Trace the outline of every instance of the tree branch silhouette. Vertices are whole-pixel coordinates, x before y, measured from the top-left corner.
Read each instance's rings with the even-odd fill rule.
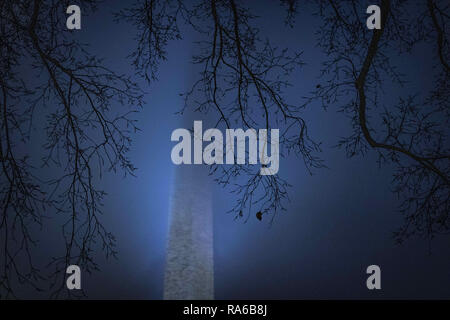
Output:
[[[75,295],[65,288],[65,271],[68,265],[77,264],[86,272],[99,269],[92,255],[96,249],[103,250],[107,256],[115,256],[115,238],[101,223],[101,204],[105,193],[95,186],[103,171],[120,169],[133,175],[135,168],[126,155],[131,141],[130,134],[137,130],[132,115],[142,103],[142,93],[136,84],[124,75],[118,74],[104,66],[101,60],[87,52],[84,46],[70,36],[70,32],[65,29],[65,10],[69,4],[66,0],[58,2],[37,0],[3,3],[1,10],[1,37],[5,43],[6,58],[2,64],[2,98],[3,116],[1,126],[7,134],[2,139],[1,150],[3,171],[1,178],[9,182],[8,187],[2,190],[2,223],[0,227],[5,243],[2,258],[3,275],[0,284],[4,297],[14,296],[10,278],[15,277],[22,282],[26,281],[37,289],[42,290],[37,283],[45,276],[32,264],[30,219],[40,224],[42,220],[42,212],[50,209],[62,217],[63,254],[53,258],[48,267],[53,269],[50,275],[53,298],[63,295],[70,296]],[[61,175],[43,182],[31,173],[31,163],[17,161],[10,135],[10,124],[14,125],[16,136],[14,141],[20,141],[24,147],[30,140],[30,136],[22,130],[24,126],[33,127],[32,110],[45,108],[49,110],[46,127],[47,141],[44,147],[46,154],[42,159],[43,166],[60,167]],[[40,72],[44,79],[40,84],[26,83],[17,70],[24,60]],[[19,267],[15,261],[21,253],[28,257],[28,262]],[[94,9],[98,1],[82,1],[86,8]],[[128,111],[113,113],[121,105],[131,106]],[[29,103],[29,114],[18,114]],[[39,208],[40,203],[49,207]],[[15,235],[20,235],[19,242]],[[21,228],[17,231],[17,223]]]
[[[397,168],[394,178],[395,192],[403,199],[399,209],[405,215],[405,225],[393,234],[398,243],[415,234],[431,240],[436,234],[449,232],[450,221],[449,217],[450,201],[449,166],[450,152],[445,127],[449,120],[448,105],[448,87],[449,75],[445,57],[449,52],[447,39],[436,18],[435,11],[441,12],[437,4],[430,0],[425,4],[429,12],[410,18],[403,2],[383,0],[381,4],[382,29],[373,31],[363,30],[358,27],[364,25],[356,13],[364,11],[357,1],[351,1],[345,5],[334,4],[331,9],[325,7],[324,1],[314,1],[319,7],[320,15],[324,18],[325,24],[320,33],[320,45],[331,59],[324,63],[323,75],[325,84],[315,91],[306,104],[318,99],[324,106],[341,102],[344,96],[355,96],[339,110],[350,116],[353,130],[352,135],[339,141],[339,146],[345,148],[349,157],[366,153],[370,147],[378,153],[380,163],[394,163]],[[380,93],[387,78],[400,85],[405,84],[402,76],[396,70],[391,58],[395,52],[410,52],[418,45],[428,40],[429,36],[426,31],[434,28],[437,34],[437,53],[442,69],[435,80],[435,89],[420,103],[416,95],[400,99],[398,105],[384,108],[378,120],[384,130],[375,130],[370,124],[368,115],[376,116],[375,110],[381,103]],[[449,18],[441,15],[442,21]],[[406,29],[409,24],[410,30]]]
[[[182,113],[188,108],[201,113],[215,112],[217,116],[216,127],[230,128],[232,124],[243,128],[262,127],[268,130],[272,128],[281,128],[280,141],[286,152],[294,152],[302,157],[308,170],[324,166],[317,154],[321,146],[310,138],[305,120],[301,116],[301,107],[287,102],[284,96],[284,89],[290,86],[289,75],[296,69],[302,67],[301,52],[290,54],[287,49],[277,49],[269,39],[261,40],[256,18],[245,6],[233,0],[219,0],[197,1],[188,6],[183,6],[177,1],[166,1],[136,1],[132,10],[120,13],[122,17],[127,17],[139,30],[137,49],[130,55],[137,61],[147,61],[151,70],[155,70],[159,59],[165,59],[165,52],[161,50],[159,43],[166,45],[168,40],[181,38],[179,27],[173,27],[177,18],[184,19],[183,23],[192,27],[202,39],[199,43],[199,53],[194,55],[193,63],[201,66],[201,73],[191,90],[184,94],[185,102]],[[287,200],[288,183],[278,176],[259,176],[259,170],[240,165],[231,168],[213,165],[210,173],[215,175],[217,183],[225,186],[235,185],[233,192],[239,195],[236,206],[231,209],[237,218],[242,217],[242,211],[258,204],[262,213],[273,214],[284,208],[282,200]],[[149,8],[160,14],[166,12],[167,16],[150,19],[139,14]],[[159,29],[153,26],[156,21],[170,21],[165,28]],[[173,8],[171,12],[167,14],[167,7]],[[237,183],[238,177],[244,177],[241,182]],[[252,197],[259,192],[262,197]],[[134,65],[141,70],[141,65]]]

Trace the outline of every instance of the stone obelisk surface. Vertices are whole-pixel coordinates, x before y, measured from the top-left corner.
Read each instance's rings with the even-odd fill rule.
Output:
[[[164,282],[164,299],[187,300],[214,299],[213,247],[213,221],[211,189],[212,185],[208,167],[204,164],[182,164],[176,166],[169,209],[169,224]],[[181,118],[181,127],[189,130],[193,128],[194,120],[207,120],[198,113],[193,112],[188,108]],[[189,62],[189,66],[185,69],[188,89],[192,85],[198,76],[198,67]],[[196,139],[200,139],[192,134],[192,148]],[[197,39],[191,39],[192,46]],[[194,46],[190,51],[194,53]]]
[[[209,182],[208,172],[204,165],[187,165],[176,168],[175,178],[169,220],[169,230],[164,285],[164,299],[214,299],[213,260],[213,222],[211,198],[211,186]]]

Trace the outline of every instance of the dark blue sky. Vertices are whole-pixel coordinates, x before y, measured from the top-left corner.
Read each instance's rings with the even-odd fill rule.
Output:
[[[396,209],[399,203],[392,191],[392,167],[378,167],[375,154],[371,151],[363,158],[346,158],[344,151],[333,147],[341,136],[348,134],[348,119],[334,108],[325,111],[313,103],[305,111],[304,116],[315,139],[323,142],[322,157],[329,169],[314,170],[310,176],[301,159],[293,157],[281,158],[279,174],[292,185],[286,211],[277,216],[273,224],[252,218],[246,224],[226,213],[236,198],[229,190],[215,185],[213,199],[214,215],[215,293],[217,299],[385,298],[450,298],[450,256],[448,252],[449,237],[436,237],[430,245],[424,239],[410,239],[400,246],[394,243],[391,233],[403,223]],[[191,66],[192,44],[192,29],[184,28],[184,40],[169,43],[168,60],[160,64],[157,81],[150,86],[139,79],[140,84],[147,92],[144,109],[136,116],[141,131],[135,135],[130,157],[138,169],[136,177],[106,174],[100,183],[108,194],[105,200],[103,222],[118,239],[118,260],[106,260],[98,253],[101,270],[82,279],[89,298],[121,298],[162,299],[163,279],[170,195],[175,166],[171,163],[170,152],[173,144],[170,140],[171,132],[180,126],[181,118],[174,113],[182,107],[183,101],[179,94],[188,90],[196,78],[196,69]],[[281,46],[304,52],[303,59],[307,64],[291,76],[293,87],[287,91],[287,100],[296,104],[320,82],[319,69],[323,56],[315,41],[315,31],[320,23],[319,18],[300,11],[293,29],[284,25],[284,12],[280,6],[269,1],[258,1],[255,12],[265,18],[258,20],[263,34]],[[134,70],[126,57],[135,47],[133,28],[125,23],[114,23],[112,12],[124,5],[125,1],[110,1],[89,17],[83,15],[82,30],[75,35],[90,45],[92,52],[105,57],[105,64],[119,72],[134,74]],[[415,51],[403,64],[411,82],[401,92],[415,93],[430,84],[432,55],[424,49]],[[41,244],[36,251],[43,259],[57,248],[59,233],[49,225],[41,234]],[[382,291],[370,291],[365,287],[367,265],[378,264],[382,272]],[[393,88],[385,97],[387,102],[396,99],[400,88]],[[38,153],[41,136],[36,135],[32,151]]]

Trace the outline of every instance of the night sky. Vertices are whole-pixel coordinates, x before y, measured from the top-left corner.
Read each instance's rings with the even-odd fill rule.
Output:
[[[378,166],[375,153],[371,150],[363,157],[347,158],[344,150],[335,147],[340,137],[348,134],[348,119],[333,106],[324,111],[318,103],[312,103],[302,113],[315,140],[323,142],[321,156],[328,168],[315,169],[309,174],[300,158],[293,156],[281,158],[279,174],[291,184],[286,211],[278,214],[271,225],[267,218],[259,221],[253,216],[246,222],[234,219],[234,215],[226,213],[237,198],[229,189],[213,185],[215,299],[326,299],[369,298],[383,299],[400,298],[450,298],[450,261],[448,236],[438,236],[430,243],[426,239],[412,238],[400,245],[395,243],[392,234],[404,222],[397,210],[400,201],[392,191],[392,166]],[[199,69],[191,63],[194,46],[191,42],[194,37],[191,27],[183,26],[183,39],[168,43],[168,60],[161,62],[158,72],[158,80],[149,84],[138,76],[134,77],[146,92],[144,109],[135,116],[141,131],[133,135],[133,143],[130,158],[138,169],[135,177],[107,172],[98,183],[106,192],[102,218],[105,225],[117,238],[118,259],[105,259],[100,250],[96,255],[101,270],[90,275],[83,274],[82,283],[89,299],[162,299],[169,208],[175,165],[171,163],[170,152],[174,144],[170,140],[171,131],[182,126],[182,118],[175,113],[184,105],[180,94],[189,90],[196,78]],[[285,11],[279,4],[269,1],[256,1],[251,4],[254,13],[265,18],[257,20],[262,34],[280,46],[303,52],[302,60],[307,64],[291,75],[292,87],[286,91],[286,100],[298,104],[320,81],[320,65],[325,57],[316,44],[315,32],[321,23],[320,18],[300,9],[293,28],[284,24]],[[105,58],[104,63],[115,71],[136,76],[127,55],[135,48],[133,27],[124,22],[114,23],[113,12],[126,5],[126,1],[109,1],[91,15],[83,15],[82,30],[72,33],[90,46],[91,52]],[[387,104],[406,92],[413,94],[430,87],[434,55],[426,48],[419,48],[399,60],[410,82],[402,88],[393,86],[382,96]],[[61,249],[57,218],[37,231],[40,242],[33,252],[43,265],[51,255]],[[380,265],[382,290],[367,290],[366,285],[366,267],[373,264]],[[28,151],[38,155],[44,136],[39,128],[45,121],[44,115],[35,116],[36,129]],[[24,288],[20,290],[26,298],[39,298],[43,295]],[[51,169],[39,169],[40,175],[50,174]]]

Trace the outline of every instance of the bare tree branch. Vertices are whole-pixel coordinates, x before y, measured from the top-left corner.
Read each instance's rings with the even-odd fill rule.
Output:
[[[37,0],[9,2],[2,6],[1,27],[2,37],[9,46],[6,60],[2,65],[2,72],[10,77],[2,77],[3,116],[2,129],[9,132],[9,123],[16,123],[16,128],[33,125],[31,118],[17,119],[13,102],[22,107],[30,100],[32,109],[46,107],[49,111],[47,124],[45,129],[48,139],[43,148],[48,152],[43,158],[43,165],[60,167],[61,176],[45,181],[38,180],[29,171],[32,165],[16,162],[10,139],[6,134],[6,147],[2,147],[3,178],[9,181],[9,191],[3,192],[2,213],[3,222],[0,228],[6,240],[5,248],[4,275],[1,282],[7,297],[13,294],[10,279],[12,272],[20,279],[36,280],[45,276],[33,267],[30,247],[31,237],[26,221],[19,220],[22,225],[20,235],[24,244],[20,245],[12,237],[9,219],[15,221],[14,215],[32,217],[40,223],[39,215],[43,210],[35,205],[40,202],[51,206],[51,210],[59,213],[63,220],[62,229],[65,250],[60,256],[54,257],[50,265],[54,269],[50,275],[53,286],[52,297],[58,297],[64,292],[71,297],[71,292],[65,289],[65,271],[68,265],[76,264],[88,272],[99,269],[91,254],[98,249],[103,250],[107,256],[115,256],[115,238],[101,223],[101,204],[105,193],[95,186],[103,171],[120,169],[133,175],[135,168],[126,155],[131,141],[130,134],[137,130],[132,115],[142,103],[142,93],[135,83],[125,76],[117,74],[103,65],[101,60],[85,51],[83,46],[72,38],[64,28],[66,1],[59,2]],[[21,92],[15,87],[10,87],[4,82],[19,83],[19,75],[14,72],[22,61],[27,61],[44,76],[44,82],[34,85],[28,90]],[[29,257],[28,267],[31,271],[25,275],[16,267],[15,256],[9,253],[14,247]],[[131,106],[130,110],[113,115],[113,110],[119,105]],[[97,1],[83,1],[85,6],[94,9]],[[27,143],[30,138],[20,131],[23,145]],[[18,197],[23,197],[22,204],[10,204]],[[7,96],[12,96],[11,92],[17,93],[8,104]]]

